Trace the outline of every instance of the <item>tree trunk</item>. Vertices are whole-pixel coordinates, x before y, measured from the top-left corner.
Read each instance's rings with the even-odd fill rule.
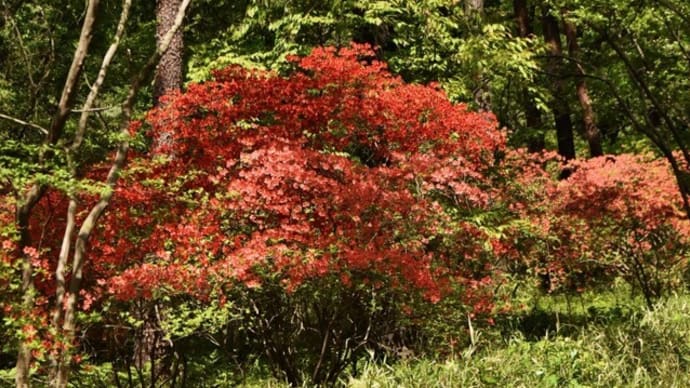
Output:
[[[61,137],[66,123],[69,117],[78,88],[77,83],[83,68],[84,62],[88,53],[94,27],[99,0],[90,0],[86,5],[84,19],[76,49],[61,94],[57,108],[45,137],[44,144],[51,145],[56,143]],[[34,295],[35,291],[33,285],[33,270],[30,257],[22,251],[31,245],[29,230],[29,220],[34,206],[39,202],[46,190],[45,184],[34,183],[21,199],[16,212],[16,223],[20,233],[19,252],[22,262],[22,285],[21,290],[23,297],[22,304],[24,311],[28,313],[33,309]],[[15,381],[16,387],[23,388],[30,386],[30,372],[31,352],[24,341],[20,341],[17,357]],[[39,164],[44,161],[49,150],[39,155]]]
[[[22,339],[19,344],[16,366],[16,371],[15,382],[17,388],[27,388],[31,385],[29,381],[30,375],[30,367],[31,357],[30,350],[26,345]],[[33,304],[34,292],[31,260],[25,253],[20,251],[19,254],[22,259],[22,285],[21,290],[23,298],[22,305],[25,311],[30,311]],[[23,205],[18,209],[16,217],[20,236],[19,249],[30,246],[30,237],[28,227],[29,224],[30,210],[27,210],[27,206]]]
[[[577,33],[576,26],[564,17],[563,22],[564,31],[570,57],[575,61],[575,68],[578,76],[576,85],[577,95],[582,109],[584,130],[584,134],[589,146],[590,156],[594,157],[603,155],[602,145],[600,131],[596,124],[596,119],[585,78],[586,74],[583,67],[579,61],[580,57],[579,46],[577,40]]]
[[[466,0],[465,4],[467,13],[470,14],[483,13],[484,4],[484,0]]]
[[[162,56],[157,68],[154,83],[154,105],[159,106],[160,98],[168,92],[181,88],[183,81],[183,56],[184,50],[183,29],[179,28],[173,36]],[[171,348],[164,342],[159,340],[162,330],[157,319],[152,319],[155,303],[147,307],[142,317],[144,321],[142,335],[136,339],[135,348],[135,366],[142,369],[147,362],[154,364],[158,355],[170,355]],[[156,0],[156,13],[157,25],[156,36],[159,49],[163,38],[173,25],[182,0]],[[154,142],[154,152],[159,153],[161,149],[171,145],[171,134],[164,131]],[[155,384],[157,372],[156,365],[151,365],[151,385]]]
[[[575,158],[575,151],[573,131],[573,126],[570,115],[571,113],[569,105],[565,97],[562,75],[563,64],[562,57],[562,48],[559,28],[556,18],[550,14],[548,8],[542,8],[543,18],[543,31],[544,39],[551,57],[548,64],[549,71],[555,78],[552,91],[553,95],[552,109],[554,116],[557,135],[558,147],[558,153],[567,160]]]
[[[165,34],[156,50],[131,84],[125,101],[121,104],[122,114],[120,121],[120,134],[122,138],[105,181],[108,190],[101,194],[99,201],[93,206],[86,217],[82,222],[75,239],[69,291],[66,299],[62,329],[65,343],[71,344],[75,337],[79,293],[81,289],[82,271],[87,259],[87,245],[92,233],[98,224],[100,218],[109,204],[119,177],[120,172],[125,163],[129,147],[129,126],[136,97],[141,86],[150,75],[181,24],[187,7],[191,0],[183,0],[176,11],[169,33]],[[128,16],[131,0],[124,0],[121,18],[114,41],[104,58],[97,82],[92,88],[85,104],[85,108],[93,101],[117,46]],[[70,351],[63,351],[58,357],[56,376],[53,385],[58,388],[63,388],[67,386],[70,369]],[[78,147],[85,128],[80,125],[72,145]]]
[[[530,95],[526,87],[522,91],[522,103],[525,115],[526,125],[526,129],[528,132],[526,140],[529,152],[538,152],[543,150],[545,146],[544,134],[542,130],[543,124],[541,115],[533,99]],[[518,34],[519,37],[524,39],[533,37],[533,30],[531,24],[527,2],[527,0],[514,0],[513,4]]]
[[[160,97],[169,91],[181,88],[183,80],[183,52],[184,48],[183,37],[183,32],[180,28],[175,34],[168,48],[162,56],[156,72],[154,84],[154,105],[158,105]],[[156,14],[157,24],[156,33],[157,45],[160,47],[163,38],[173,25],[176,14],[182,0],[157,0],[156,5]]]
[[[473,91],[473,98],[480,111],[491,111],[491,92],[482,71],[480,71],[475,76],[476,87]],[[479,31],[481,26],[484,9],[484,0],[465,0],[465,13],[473,25],[477,26]]]

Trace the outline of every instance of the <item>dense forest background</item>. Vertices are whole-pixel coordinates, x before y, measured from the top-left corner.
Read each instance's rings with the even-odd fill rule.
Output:
[[[684,0],[400,0],[248,1],[164,0],[0,1],[0,384],[11,386],[387,386],[686,386],[690,356],[690,222],[690,5]]]

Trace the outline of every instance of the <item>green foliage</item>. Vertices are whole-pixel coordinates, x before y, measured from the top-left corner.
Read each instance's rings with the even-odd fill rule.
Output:
[[[93,182],[72,178],[72,167],[80,171],[85,167],[100,162],[119,144],[119,119],[122,113],[119,105],[136,70],[147,60],[155,45],[153,5],[135,2],[128,25],[128,30],[112,63],[88,124],[94,129],[89,131],[71,166],[65,155],[68,144],[63,140],[51,146],[45,141],[39,128],[20,124],[4,118],[0,120],[0,186],[20,190],[32,182],[49,185],[71,193],[82,190],[99,192],[99,187],[93,187]],[[45,129],[50,127],[71,62],[74,46],[78,38],[83,16],[84,1],[53,1],[31,2],[1,1],[2,16],[0,23],[0,113]],[[80,106],[96,77],[104,54],[111,42],[120,12],[120,2],[106,2],[100,7],[99,18],[79,82],[75,106]],[[74,111],[65,125],[65,139],[71,138],[77,127],[78,112]],[[145,97],[139,102],[141,110],[149,108],[150,104]]]
[[[478,23],[466,15],[464,9],[453,0],[357,1],[331,0],[318,2],[254,1],[235,3],[227,9],[219,10],[220,5],[210,6],[211,12],[219,12],[232,23],[221,35],[208,36],[201,31],[192,35],[189,79],[196,81],[208,78],[210,70],[232,64],[254,67],[282,68],[289,54],[306,54],[313,46],[326,45],[342,46],[351,41],[367,42],[379,47],[380,56],[388,62],[392,70],[410,81],[427,83],[433,81],[440,82],[453,100],[472,101],[475,89],[488,85],[493,93],[501,97],[501,102],[509,103],[509,93],[514,93],[520,85],[530,84],[538,102],[544,100],[543,90],[534,84],[538,64],[534,57],[538,42],[533,39],[520,39],[513,36],[511,27],[501,23]],[[496,8],[497,14],[492,19],[501,20],[506,10]],[[214,18],[207,10],[199,10],[204,17]],[[205,19],[198,15],[198,23]]]
[[[180,303],[175,303],[176,308],[165,312],[165,317],[161,325],[164,333],[170,340],[175,341],[195,335],[203,335],[207,333],[216,333],[223,329],[231,319],[235,319],[232,314],[233,309],[231,304],[226,304],[222,305],[216,301],[206,305],[201,305],[192,301],[183,301]],[[170,302],[160,301],[163,303],[169,304]]]

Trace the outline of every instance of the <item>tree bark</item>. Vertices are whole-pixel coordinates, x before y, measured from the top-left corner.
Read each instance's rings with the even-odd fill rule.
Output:
[[[76,168],[74,160],[74,155],[78,150],[84,138],[87,129],[88,119],[101,87],[104,81],[109,67],[119,46],[129,16],[132,0],[124,0],[120,17],[113,40],[104,56],[97,76],[82,107],[77,129],[67,153],[68,164],[73,176],[76,176]],[[55,275],[56,281],[56,304],[52,319],[52,324],[58,333],[62,322],[65,297],[67,294],[68,300],[72,297],[71,290],[69,294],[66,293],[65,269],[67,265],[67,261],[70,254],[73,235],[75,228],[75,217],[77,210],[77,200],[71,195],[67,212],[67,222],[60,251]],[[67,379],[67,369],[69,361],[62,352],[51,357],[52,368],[51,373],[51,384],[56,387],[65,386]]]
[[[564,33],[565,33],[569,56],[575,60],[575,69],[578,76],[576,86],[577,95],[582,111],[583,116],[584,134],[588,143],[591,157],[595,157],[603,155],[603,151],[600,131],[596,124],[596,118],[586,82],[586,74],[580,62],[580,52],[577,40],[577,31],[576,27],[572,22],[567,20],[564,14],[563,21]]]
[[[568,102],[563,98],[565,97],[562,75],[561,77],[563,67],[561,38],[557,20],[554,16],[550,14],[548,8],[541,9],[543,14],[542,18],[544,39],[551,57],[548,64],[549,71],[555,78],[552,90],[553,98],[552,109],[554,116],[557,135],[558,147],[558,153],[567,160],[575,158],[575,151],[573,131],[573,126],[570,115],[571,111]]]
[[[160,97],[167,92],[181,88],[183,80],[183,56],[184,46],[182,29],[178,29],[158,65],[154,83],[154,105],[158,105]],[[176,15],[182,0],[156,0],[156,14],[157,24],[156,33],[157,45],[160,47],[165,34],[170,30],[174,23]]]
[[[467,13],[471,15],[472,14],[479,14],[483,13],[484,5],[484,0],[466,0],[465,3]]]
[[[170,91],[176,90],[181,88],[183,81],[183,54],[184,50],[183,33],[182,27],[173,34],[172,40],[164,51],[156,70],[154,82],[154,90],[153,99],[154,106],[160,105],[160,98]],[[180,5],[182,0],[156,0],[156,17],[157,21],[156,32],[156,36],[157,44],[159,48],[165,35],[170,29],[174,22],[176,13]],[[154,141],[153,148],[155,154],[163,147],[170,146],[172,134],[163,131]]]
[[[543,126],[542,118],[534,100],[530,95],[526,87],[522,91],[522,104],[525,115],[527,135],[527,147],[530,152],[537,152],[542,151],[545,147],[545,143],[544,134],[542,130]],[[513,4],[518,34],[519,37],[525,39],[533,37],[533,29],[532,29],[527,0],[514,0]]]
[[[183,56],[184,52],[183,29],[178,27],[163,53],[157,68],[154,83],[154,106],[160,105],[160,98],[168,92],[182,88],[183,79]],[[148,361],[155,363],[155,354],[169,354],[169,348],[160,348],[165,345],[158,341],[158,335],[162,330],[157,320],[150,319],[154,306],[143,315],[144,325],[142,337],[136,340],[135,363],[139,369]],[[157,29],[156,33],[157,43],[160,48],[165,35],[173,26],[177,12],[182,0],[156,0],[156,9]],[[160,153],[161,149],[171,145],[172,134],[168,132],[163,132],[154,141],[153,150],[155,154]],[[155,384],[156,366],[151,364],[151,384]],[[167,156],[175,156],[171,154]]]

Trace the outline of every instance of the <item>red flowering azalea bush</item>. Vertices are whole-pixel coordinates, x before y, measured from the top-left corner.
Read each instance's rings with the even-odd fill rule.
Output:
[[[279,274],[286,291],[294,290],[306,280],[336,273],[347,286],[352,274],[370,271],[385,275],[394,285],[419,291],[431,302],[438,301],[451,284],[470,281],[477,271],[468,269],[482,241],[442,253],[428,240],[459,232],[450,226],[461,225],[464,234],[478,233],[445,210],[444,204],[452,202],[457,209],[480,209],[489,205],[482,172],[493,164],[494,152],[504,148],[504,139],[491,115],[468,112],[465,107],[452,105],[441,91],[431,87],[406,84],[389,74],[366,48],[318,49],[306,58],[294,59],[295,71],[287,77],[233,68],[218,72],[214,81],[190,86],[186,93],[168,98],[164,107],[150,113],[147,120],[154,138],[168,137],[156,153],[170,156],[153,164],[143,161],[134,162],[117,193],[119,211],[112,211],[93,249],[102,266],[123,266],[124,272],[108,280],[111,291],[123,299],[154,293],[158,287],[204,296],[230,285],[261,286],[263,273]]]
[[[13,204],[10,198],[6,196],[0,195],[0,289],[5,291],[0,294],[0,322],[5,322],[9,307],[13,300],[10,290],[14,289],[17,285],[17,281],[13,278],[15,259],[17,252],[16,241],[18,237],[13,222]],[[0,331],[0,341],[3,345],[0,348],[0,352],[9,352],[12,341],[12,333],[4,327]]]
[[[491,115],[471,112],[464,106],[451,104],[442,91],[432,86],[410,85],[391,75],[367,47],[355,46],[342,49],[322,48],[303,58],[292,58],[294,70],[285,76],[233,67],[217,72],[213,81],[191,85],[185,93],[169,96],[161,107],[149,113],[145,126],[158,141],[154,162],[142,157],[131,162],[99,233],[92,242],[90,272],[96,294],[106,289],[119,300],[189,296],[202,300],[217,298],[246,307],[244,320],[254,322],[247,329],[269,344],[265,353],[293,383],[300,379],[297,370],[309,370],[315,381],[333,381],[345,361],[381,340],[415,303],[435,303],[446,297],[458,298],[471,314],[491,314],[492,256],[486,233],[471,221],[471,216],[493,206],[486,174],[494,164],[496,153],[504,149],[504,136]],[[315,360],[323,341],[330,341],[327,355]],[[300,346],[310,349],[308,358],[299,353]]]
[[[665,161],[644,156],[621,155],[601,157],[573,163],[574,172],[566,181],[560,182],[553,203],[557,206],[555,216],[573,225],[567,233],[561,227],[562,245],[555,254],[566,259],[576,257],[579,248],[579,263],[597,263],[606,270],[622,276],[641,290],[649,304],[664,293],[680,286],[682,277],[686,270],[690,245],[690,224],[682,209],[681,197],[670,169]],[[585,273],[585,277],[592,275]]]
[[[541,277],[548,291],[564,290],[579,291],[597,284],[606,284],[615,278],[622,277],[642,292],[649,304],[664,293],[680,286],[687,268],[690,243],[690,224],[682,209],[682,200],[667,162],[650,157],[624,154],[617,156],[607,156],[570,162],[568,167],[573,173],[566,179],[558,181],[537,165],[539,159],[520,157],[507,165],[513,169],[523,166],[513,181],[520,189],[504,192],[519,200],[511,207],[522,217],[529,220],[534,233],[516,248],[524,260],[525,266]]]
[[[7,289],[10,285],[10,280],[7,276],[12,272],[10,269],[13,263],[17,248],[16,240],[18,239],[17,233],[14,227],[13,216],[14,204],[9,196],[0,195],[0,283],[0,287]]]
[[[137,311],[149,301],[230,304],[239,316],[238,330],[295,384],[306,369],[314,381],[332,381],[348,360],[354,359],[367,348],[392,345],[398,339],[402,321],[414,321],[418,308],[452,298],[459,315],[487,316],[493,310],[492,283],[499,277],[487,231],[475,222],[475,216],[495,206],[489,174],[506,142],[492,114],[469,112],[465,106],[452,104],[438,87],[407,84],[390,74],[369,48],[355,45],[344,49],[320,48],[305,58],[291,58],[293,69],[284,75],[233,67],[218,71],[212,81],[190,85],[185,93],[168,96],[160,108],[151,111],[143,122],[131,125],[133,134],[145,129],[155,145],[151,154],[134,156],[122,174],[112,201],[90,241],[80,294],[81,310],[90,311],[109,305],[106,321],[125,311]],[[49,188],[33,211],[29,231],[36,246],[31,248],[37,310],[30,318],[46,329],[37,336],[49,340],[44,349],[62,345],[48,331],[55,290],[55,269],[66,218],[67,196],[57,188]],[[2,262],[12,267],[19,261],[12,242],[3,239]],[[98,185],[88,190],[76,188],[71,193],[82,205],[95,201]],[[85,182],[105,176],[108,167],[98,165],[87,170]],[[12,225],[13,206],[8,204],[8,218],[3,225]],[[84,209],[75,216],[78,224],[85,216]],[[7,271],[16,280],[18,267]],[[11,312],[21,319],[21,308]],[[145,312],[135,312],[143,320]]]

